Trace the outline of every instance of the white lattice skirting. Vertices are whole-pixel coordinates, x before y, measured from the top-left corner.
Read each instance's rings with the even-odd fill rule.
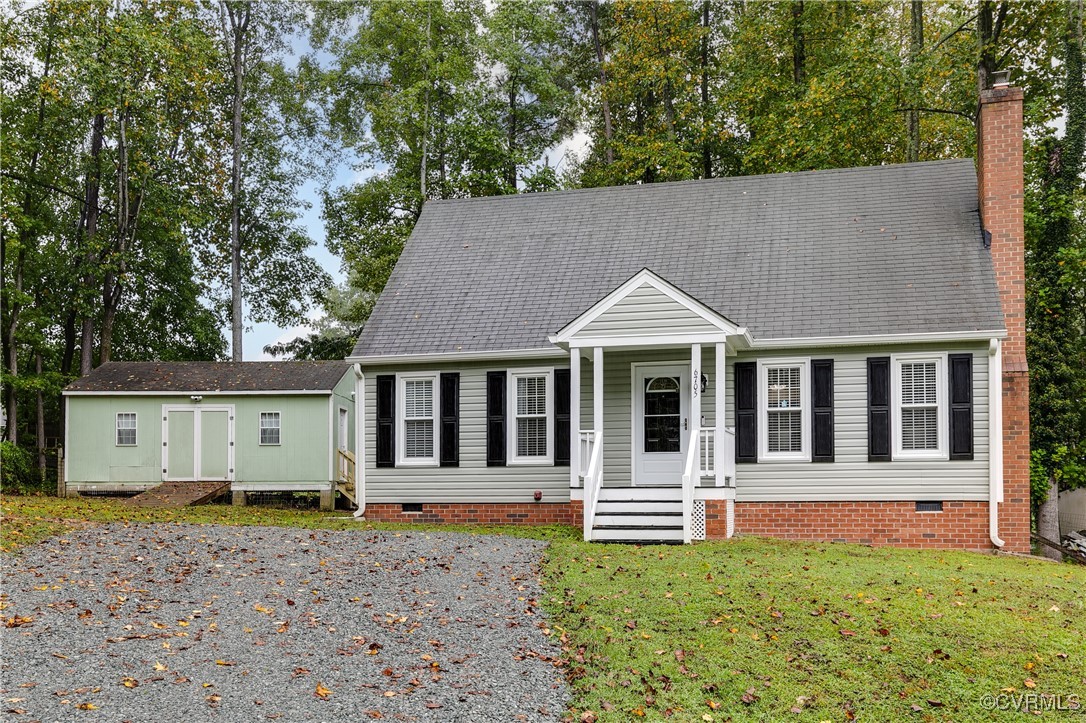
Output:
[[[706,540],[706,512],[705,501],[701,500],[694,500],[693,505],[691,524],[691,537],[695,540]]]

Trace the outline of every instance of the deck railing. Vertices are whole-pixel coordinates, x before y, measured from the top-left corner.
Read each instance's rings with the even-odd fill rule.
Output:
[[[597,505],[602,484],[603,466],[603,433],[594,435],[584,477],[583,514],[583,539],[591,542]]]
[[[337,450],[338,470],[338,483],[349,489],[352,489],[355,481],[356,463],[356,459],[353,453],[348,450],[342,449]]]
[[[715,476],[716,453],[715,447],[716,441],[716,432],[715,428],[702,428],[699,432],[699,448],[700,450],[699,477],[711,477]]]
[[[736,451],[735,428],[725,428],[723,439],[723,457],[722,461],[725,480],[725,486],[735,487],[736,463]]]

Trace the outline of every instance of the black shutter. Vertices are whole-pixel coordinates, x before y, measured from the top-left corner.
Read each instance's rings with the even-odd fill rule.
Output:
[[[454,467],[459,466],[459,373],[440,373],[440,466],[447,467]]]
[[[376,380],[376,456],[375,463],[376,467],[395,467],[395,387],[396,379],[394,375],[377,375]]]
[[[757,369],[756,362],[736,362],[734,366],[736,441],[736,462],[757,462]]]
[[[506,406],[505,399],[506,395],[507,375],[505,371],[487,372],[487,466],[504,466],[506,462]]]
[[[832,359],[812,360],[812,398],[813,444],[812,461],[817,462],[834,462],[834,363]]]
[[[869,461],[891,461],[891,408],[890,357],[872,357],[867,359],[868,405],[868,443]]]
[[[570,466],[571,420],[571,373],[569,369],[556,369],[554,373],[555,406],[554,453],[554,466]]]
[[[949,374],[949,414],[950,460],[970,460],[974,459],[973,446],[973,417],[972,354],[949,354],[948,358]]]

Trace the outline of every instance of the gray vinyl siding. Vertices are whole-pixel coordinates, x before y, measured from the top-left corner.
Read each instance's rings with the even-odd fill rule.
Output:
[[[779,356],[834,360],[835,461],[831,463],[795,462],[767,462],[737,465],[737,501],[932,500],[986,500],[988,496],[988,358],[986,345],[958,345],[865,348],[743,353],[727,358],[725,427],[734,426],[734,362]],[[867,462],[866,359],[870,356],[887,356],[897,351],[973,352],[974,358],[974,459],[969,461],[898,461],[875,463]],[[459,468],[374,468],[375,375],[407,369],[366,368],[366,406],[365,451],[367,499],[373,502],[517,502],[530,501],[533,490],[542,489],[545,501],[568,500],[569,467],[486,467],[485,384],[487,370],[569,366],[567,357],[551,361],[509,364],[500,363],[413,367],[409,370],[459,371],[461,375],[460,461]],[[629,485],[631,473],[632,362],[671,362],[689,365],[690,346],[670,349],[604,352],[604,485]],[[703,345],[701,367],[709,381],[701,402],[705,426],[715,426],[715,357],[713,345]],[[582,361],[580,429],[592,429],[593,371],[590,349]]]
[[[834,360],[835,461],[831,463],[795,462],[763,462],[736,466],[736,501],[929,500],[986,500],[988,496],[988,359],[986,346],[945,345],[845,350],[839,348],[817,351],[744,352],[727,358],[725,427],[734,426],[734,362],[779,356]],[[969,461],[897,461],[872,463],[867,461],[866,357],[891,355],[895,351],[973,352],[974,412],[974,459]],[[689,347],[656,351],[604,352],[604,485],[629,485],[632,461],[631,444],[631,363],[661,361],[689,364]],[[701,401],[705,426],[715,426],[715,354],[711,344],[702,349],[702,368],[710,380]],[[582,364],[581,429],[592,429],[592,362],[586,359]]]
[[[488,468],[486,461],[486,375],[488,371],[569,367],[568,355],[550,360],[534,360],[530,362],[509,362],[414,365],[407,367],[365,367],[365,405],[364,452],[366,475],[366,501],[374,503],[422,502],[427,503],[532,503],[534,490],[542,490],[544,502],[565,502],[569,500],[570,467],[566,466],[515,465]],[[458,372],[460,376],[460,427],[459,441],[460,463],[458,467],[416,467],[376,468],[375,463],[376,375],[393,374],[409,371]],[[397,418],[397,434],[401,433]]]
[[[687,333],[719,333],[719,329],[651,285],[643,284],[579,331],[576,336],[589,338],[618,336]]]

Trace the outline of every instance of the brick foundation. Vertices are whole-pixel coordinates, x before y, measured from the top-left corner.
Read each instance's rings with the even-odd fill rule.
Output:
[[[534,525],[563,524],[580,526],[582,521],[582,501],[577,500],[565,503],[422,503],[422,512],[404,512],[400,503],[372,503],[366,505],[365,519],[375,521],[439,524]]]
[[[914,548],[986,550],[994,549],[988,536],[988,503],[972,501],[944,501],[942,513],[919,513],[915,511],[915,502],[888,502],[825,502],[779,503],[751,502],[735,504],[735,533],[788,539],[853,543]],[[725,501],[712,500],[706,502],[707,534],[708,539],[721,539],[725,537]]]

